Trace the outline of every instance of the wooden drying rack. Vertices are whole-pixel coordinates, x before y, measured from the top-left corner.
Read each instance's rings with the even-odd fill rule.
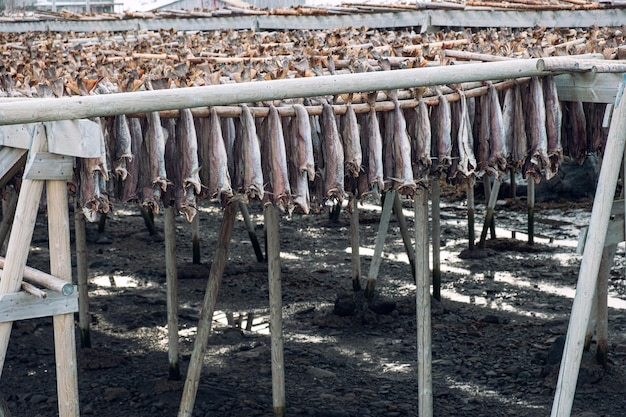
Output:
[[[254,102],[429,86],[569,73],[579,101],[615,102],[599,183],[593,207],[552,413],[552,417],[565,417],[570,415],[595,283],[606,236],[613,199],[626,139],[626,105],[622,99],[624,81],[616,94],[617,83],[604,80],[604,98],[600,99],[587,87],[597,82],[596,73],[577,84],[577,73],[583,68],[590,72],[589,61],[559,58],[544,58],[430,68],[398,70],[392,73],[377,72],[213,86],[92,96],[6,101],[0,102],[0,125],[16,125],[0,128],[0,152],[13,152],[11,148],[28,149],[26,175],[21,187],[0,288],[0,295],[17,293],[21,285],[44,183],[47,190],[50,244],[51,274],[66,281],[71,281],[71,263],[66,182],[72,175],[66,170],[73,157],[99,157],[101,131],[84,118]],[[428,236],[428,190],[419,186],[415,196],[415,263],[417,314],[419,417],[431,417],[433,410],[431,360],[430,290]],[[225,211],[218,248],[209,277],[205,299],[178,417],[191,417],[196,395],[201,367],[222,272],[227,258],[227,249],[236,207],[232,203]],[[58,386],[59,412],[63,417],[79,416],[77,373],[73,314],[77,306],[73,303],[63,311],[39,308],[43,315],[53,315]],[[280,249],[278,245],[278,213],[272,205],[265,208],[265,220],[268,233],[268,272],[270,283],[270,327],[282,330],[280,276]],[[282,331],[271,331],[273,404],[275,416],[283,416],[285,411],[284,370],[282,354]],[[8,321],[0,323],[0,367],[4,364],[12,322],[22,317],[10,314]],[[7,161],[0,169],[8,172],[13,168]]]

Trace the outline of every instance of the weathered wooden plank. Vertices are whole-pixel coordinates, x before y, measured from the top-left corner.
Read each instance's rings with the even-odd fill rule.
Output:
[[[557,87],[559,99],[565,101],[575,101],[605,103],[614,103],[616,97],[617,91],[622,79],[622,74],[610,73],[596,73],[586,72],[584,73],[576,73],[562,74],[555,77],[555,83]]]
[[[24,292],[9,293],[0,296],[0,322],[10,322],[27,319],[52,316],[62,314],[74,313],[78,311],[78,293],[76,292],[69,296],[65,296],[59,293],[52,291],[47,291],[47,297],[43,299]]]
[[[26,162],[27,154],[26,150],[7,147],[3,147],[0,151],[0,187],[4,186]]]
[[[623,218],[618,220],[610,220],[609,223],[606,236],[605,247],[606,247],[626,241],[625,232],[625,222]],[[587,226],[581,229],[578,240],[576,251],[577,254],[582,254],[584,250],[585,243],[587,236],[589,230]]]
[[[69,156],[46,152],[38,152],[29,158],[25,171],[24,177],[33,180],[71,180],[73,176],[74,158]]]

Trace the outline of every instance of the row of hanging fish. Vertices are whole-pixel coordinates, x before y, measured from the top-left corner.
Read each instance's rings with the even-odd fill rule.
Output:
[[[324,204],[340,202],[349,197],[362,198],[393,189],[408,197],[431,176],[445,177],[455,184],[484,176],[499,176],[512,169],[535,181],[555,176],[565,155],[582,162],[587,153],[602,150],[607,129],[603,128],[604,106],[559,102],[553,77],[535,78],[502,91],[487,82],[487,94],[477,97],[453,85],[453,94],[444,94],[442,88],[436,88],[435,96],[423,96],[424,89],[417,90],[413,99],[400,101],[397,90],[385,92],[391,111],[377,111],[376,93],[362,95],[368,106],[353,104],[351,95],[345,105],[333,106],[325,97],[280,104],[268,103],[262,116],[255,116],[248,105],[240,105],[239,117],[221,117],[217,108],[211,108],[208,117],[194,117],[190,109],[182,109],[177,118],[161,118],[159,112],[147,113],[144,118],[121,116],[97,119],[103,128],[103,158],[79,161],[77,172],[78,201],[88,214],[109,210],[108,196],[127,202],[136,201],[157,213],[160,205],[174,206],[191,220],[195,214],[197,198],[216,198],[224,203],[233,198],[256,199],[275,205],[285,212],[319,210]],[[321,114],[312,111],[315,99],[322,104]],[[162,82],[148,82],[146,88],[163,88]]]

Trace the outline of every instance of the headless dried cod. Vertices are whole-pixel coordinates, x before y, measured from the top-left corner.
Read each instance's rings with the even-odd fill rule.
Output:
[[[540,181],[542,172],[549,166],[549,161],[547,153],[546,113],[541,80],[537,77],[532,77],[530,82],[529,101],[529,107],[527,112],[529,119],[530,151],[523,169],[526,176],[531,176],[537,184]],[[552,175],[550,170],[546,170],[546,178]]]
[[[445,97],[440,90],[437,90],[437,94],[439,98],[439,104],[437,107],[437,119],[435,124],[436,128],[436,133],[432,138],[436,141],[437,149],[437,159],[438,157],[437,169],[441,172],[445,171],[451,164],[451,156],[452,146],[451,137],[452,121],[450,105]]]
[[[250,199],[257,197],[263,200],[264,194],[263,173],[261,163],[261,152],[254,118],[246,105],[242,105],[241,121],[242,127],[242,154],[244,168],[243,169],[244,176],[243,191],[247,198]]]
[[[290,151],[291,161],[295,172],[291,175],[292,181],[294,204],[305,214],[309,214],[310,206],[309,181],[313,181],[315,177],[314,159],[313,150],[310,119],[306,108],[300,104],[294,104],[294,109],[296,117],[292,119],[292,130]]]
[[[369,102],[370,110],[368,116],[368,183],[370,192],[374,194],[376,198],[379,198],[379,193],[384,189],[383,174],[383,149],[382,138],[377,113],[375,107],[375,94],[373,94],[373,99]]]
[[[416,130],[413,149],[417,168],[415,174],[417,178],[426,178],[432,166],[431,151],[431,145],[432,137],[431,124],[429,114],[429,110],[424,100],[420,99],[415,109],[416,115]]]
[[[332,106],[324,102],[322,114],[323,136],[323,146],[325,165],[325,193],[327,198],[336,200],[342,202],[346,195],[344,188],[344,154],[335,116]]]
[[[361,170],[362,158],[362,153],[360,141],[360,132],[355,111],[351,103],[348,103],[346,113],[344,117],[343,134],[342,133],[345,167],[345,175],[352,178],[357,178]]]
[[[490,149],[489,164],[494,170],[496,175],[500,175],[500,173],[506,169],[507,164],[506,157],[507,153],[506,144],[504,133],[505,130],[504,125],[502,111],[499,100],[497,91],[493,84],[489,82],[488,90],[488,94],[490,106],[490,136],[489,147]]]
[[[461,97],[460,103],[461,105],[461,112],[459,124],[459,129],[457,138],[459,153],[459,160],[455,174],[459,173],[466,177],[472,176],[476,167],[476,161],[473,150],[473,138],[471,122],[468,109],[466,94],[461,90],[458,91]]]
[[[412,197],[415,193],[416,185],[414,180],[411,159],[411,151],[410,140],[407,131],[406,122],[404,115],[397,97],[397,91],[393,91],[392,96],[394,104],[394,110],[393,115],[394,119],[393,132],[393,139],[395,166],[395,180],[397,183],[397,189],[400,194]]]
[[[505,94],[503,113],[504,134],[507,141],[508,156],[507,163],[509,167],[518,170],[522,165],[527,155],[528,149],[528,143],[525,126],[524,117],[524,111],[522,102],[521,89],[520,85],[516,83],[514,87],[507,90]]]
[[[201,193],[201,183],[199,175],[200,168],[198,158],[198,145],[193,116],[190,109],[181,109],[178,127],[178,136],[180,153],[182,181],[182,198],[178,204],[179,208],[186,216],[188,221],[191,222],[196,214],[196,196]]]
[[[114,117],[114,130],[115,152],[114,170],[116,177],[120,178],[123,182],[128,177],[127,164],[133,157],[131,149],[132,149],[132,141],[128,119],[127,119],[126,115],[119,115]]]
[[[480,96],[480,112],[478,132],[477,163],[476,175],[479,179],[486,173],[491,176],[494,176],[498,173],[489,165],[490,155],[491,125],[490,116],[491,118],[491,101],[489,95]]]
[[[131,149],[134,151],[133,158],[128,161],[126,165],[127,173],[127,177],[124,183],[123,200],[124,202],[139,201],[139,181],[141,166],[140,158],[142,145],[143,145],[143,136],[141,122],[136,118],[130,118],[128,121],[131,140]]]
[[[274,105],[270,105],[268,119],[269,137],[271,164],[271,174],[272,202],[282,212],[286,211],[291,212],[293,209],[293,204],[288,175],[287,158],[286,154],[284,136],[282,126],[281,118],[278,111]]]
[[[233,196],[228,168],[227,153],[222,134],[222,130],[219,116],[216,109],[213,106],[210,111],[209,136],[209,192],[210,198],[219,198],[222,203]]]
[[[547,151],[547,155],[549,159],[549,166],[545,168],[547,172],[546,176],[552,177],[556,174],[563,158],[563,151],[561,138],[562,126],[562,110],[558,97],[557,88],[553,76],[548,76],[543,78],[543,90],[545,103],[546,113]]]

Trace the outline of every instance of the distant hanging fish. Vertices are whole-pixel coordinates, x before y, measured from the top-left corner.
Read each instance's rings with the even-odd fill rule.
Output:
[[[335,199],[341,203],[346,196],[344,185],[344,154],[342,145],[333,108],[330,104],[324,102],[322,116],[323,132],[323,146],[325,165],[325,190],[326,198]]]
[[[529,107],[527,111],[529,122],[530,152],[523,169],[524,174],[533,178],[536,183],[540,181],[542,173],[549,164],[547,153],[546,112],[541,80],[537,77],[532,77],[530,82],[529,97],[528,103]],[[548,170],[547,174],[551,173]]]
[[[464,176],[469,177],[473,174],[476,167],[476,161],[473,150],[473,138],[471,122],[468,109],[466,94],[461,90],[459,90],[460,97],[461,111],[457,140],[459,152],[459,159],[457,167],[458,172]]]
[[[362,153],[360,141],[360,132],[355,111],[351,103],[348,103],[346,113],[344,117],[344,123],[342,135],[344,153],[345,169],[345,173],[347,177],[357,178],[361,170],[362,158]]]
[[[115,175],[123,181],[126,180],[128,173],[127,168],[127,164],[133,157],[131,149],[132,141],[128,119],[127,119],[126,115],[119,115],[114,117],[114,138],[115,142],[114,169]]]
[[[550,161],[549,165],[546,169],[551,172],[546,175],[552,176],[556,175],[561,162],[563,158],[563,152],[561,135],[562,129],[562,111],[558,95],[556,84],[553,76],[548,76],[543,78],[543,89],[546,112],[546,128],[548,145],[547,146],[547,155]]]
[[[242,161],[244,168],[244,179],[243,190],[247,198],[251,199],[257,197],[262,200],[264,195],[263,173],[261,165],[261,151],[256,129],[255,120],[249,109],[246,105],[241,105],[242,112],[241,116],[241,120],[243,131],[243,141],[242,146],[243,150],[242,157]]]
[[[375,107],[375,98],[369,103],[370,109],[368,116],[368,182],[370,190],[377,196],[384,189],[383,174],[383,148],[381,132]]]
[[[210,124],[209,128],[210,132],[209,143],[209,168],[210,172],[209,179],[209,194],[211,198],[218,198],[223,202],[232,197],[233,195],[228,167],[227,154],[225,144],[223,138],[220,119],[216,109],[212,107],[210,113]]]
[[[431,129],[431,124],[428,107],[425,102],[426,101],[420,99],[415,110],[417,114],[417,124],[415,142],[415,153],[419,169],[415,174],[417,178],[422,178],[427,176],[432,166],[431,149],[432,134]]]
[[[393,130],[393,144],[395,164],[395,184],[400,194],[412,197],[416,189],[413,173],[411,159],[411,151],[410,140],[408,136],[406,122],[404,115],[397,97],[397,91],[394,91],[391,96],[394,103],[394,108],[393,115],[394,119]]]
[[[509,154],[507,160],[508,166],[516,170],[521,168],[528,153],[528,141],[525,126],[525,114],[524,112],[520,85],[516,83],[514,87],[507,90],[505,97],[503,111],[503,121],[505,129],[505,137],[507,141],[507,147]]]
[[[288,175],[287,158],[285,148],[285,142],[281,119],[277,109],[274,105],[270,105],[268,118],[269,128],[269,138],[271,161],[271,173],[272,197],[272,201],[279,210],[291,212],[293,208],[293,203]]]
[[[451,165],[452,137],[451,131],[452,127],[452,119],[450,106],[447,100],[440,90],[437,90],[437,94],[439,98],[439,103],[438,107],[436,125],[437,123],[437,134],[435,138],[437,145],[437,156],[438,160],[437,169],[441,172],[446,170]]]
[[[201,183],[199,175],[200,169],[198,159],[198,144],[193,116],[190,109],[181,109],[177,133],[179,144],[181,164],[182,192],[183,199],[179,204],[179,208],[186,216],[188,221],[191,222],[196,213],[196,196],[201,193]]]
[[[502,112],[497,91],[493,84],[489,82],[488,90],[488,94],[490,105],[490,138],[489,145],[490,149],[489,164],[493,168],[497,176],[506,169],[507,165],[506,157],[507,153]]]

